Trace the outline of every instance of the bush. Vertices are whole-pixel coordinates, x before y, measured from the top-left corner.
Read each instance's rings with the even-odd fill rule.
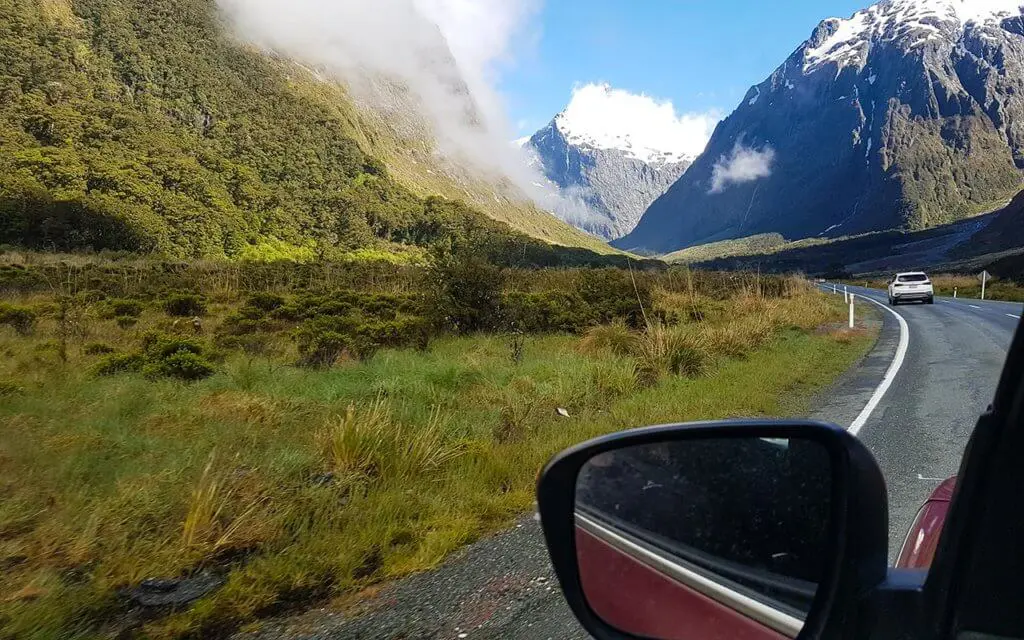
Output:
[[[502,290],[504,283],[504,274],[500,269],[479,256],[468,252],[436,257],[428,272],[431,301],[435,304],[434,311],[439,322],[461,333],[499,329],[504,323],[502,312]]]
[[[27,307],[8,304],[0,302],[0,325],[5,324],[14,328],[16,332],[22,335],[30,335],[34,328],[36,322],[37,316],[36,312]]]
[[[141,371],[146,364],[146,359],[144,355],[139,353],[133,353],[131,354],[112,354],[100,360],[93,369],[96,375],[103,376],[108,376],[123,373]]]
[[[165,357],[155,359],[143,367],[143,374],[149,378],[169,377],[189,381],[194,381],[206,378],[215,373],[215,367],[201,355],[187,351],[177,351]]]
[[[90,343],[84,346],[83,351],[86,355],[107,355],[115,352],[114,348],[106,344],[100,343]]]
[[[576,293],[557,291],[547,291],[538,293],[510,292],[503,297],[504,316],[510,328],[530,333],[549,332],[560,332],[579,333],[594,323],[594,317],[588,305]]]
[[[186,317],[203,316],[206,312],[206,304],[205,299],[198,295],[192,294],[171,294],[164,300],[164,308],[167,315],[174,317]]]
[[[267,314],[284,306],[285,300],[282,296],[265,292],[261,292],[250,297],[245,306],[251,309],[257,310]]]
[[[301,358],[300,363],[307,366],[321,367],[330,366],[347,353],[353,357],[363,360],[370,358],[381,348],[393,348],[413,346],[419,348],[425,348],[429,342],[429,325],[425,319],[413,316],[398,316],[390,320],[385,320],[352,315],[340,317],[327,316],[310,319],[296,331],[295,336]]]
[[[138,318],[142,314],[144,306],[141,301],[129,299],[109,299],[103,302],[100,315],[105,318],[129,317]]]
[[[200,342],[191,339],[165,335],[157,332],[147,332],[142,339],[142,347],[145,354],[152,359],[163,359],[180,352],[186,352],[201,356],[205,351],[204,347]]]
[[[94,368],[95,373],[102,376],[130,372],[142,372],[147,378],[170,377],[190,381],[197,380],[208,377],[215,372],[215,367],[209,362],[207,349],[197,341],[162,334],[155,332],[150,332],[143,336],[141,350],[128,354],[111,354],[102,359]]]
[[[134,316],[117,316],[116,321],[117,325],[122,329],[128,329],[135,326],[138,322],[138,318]]]
[[[576,284],[578,295],[589,305],[594,324],[610,322],[617,319],[622,319],[631,327],[635,329],[643,328],[646,324],[645,312],[652,309],[652,290],[643,277],[635,277],[627,270],[609,269],[581,270],[578,274],[578,280]]]

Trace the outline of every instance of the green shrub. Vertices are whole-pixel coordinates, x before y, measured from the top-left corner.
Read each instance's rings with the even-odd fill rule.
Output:
[[[284,306],[286,301],[282,296],[265,292],[261,292],[250,297],[245,306],[249,308],[267,313],[271,312]]]
[[[141,371],[146,364],[146,359],[144,355],[140,353],[132,353],[130,354],[112,354],[105,357],[96,364],[93,370],[96,375],[107,376],[123,373]]]
[[[16,332],[22,335],[30,335],[34,328],[37,318],[36,312],[27,307],[9,304],[0,302],[0,326],[5,324],[14,328]]]
[[[499,329],[505,322],[502,313],[502,291],[505,277],[501,270],[476,254],[464,252],[457,254],[436,257],[428,272],[430,296],[438,322],[461,333]]]
[[[186,352],[201,356],[205,350],[203,345],[198,341],[182,337],[165,335],[157,332],[147,332],[142,339],[142,348],[147,357],[153,359],[164,359],[180,352]]]
[[[589,306],[576,293],[557,291],[545,291],[537,293],[513,292],[505,294],[503,303],[505,318],[511,328],[529,333],[550,332],[560,332],[579,333],[594,323],[594,317]]]
[[[201,296],[193,294],[179,294],[168,295],[164,302],[164,310],[169,316],[176,317],[192,317],[205,315],[206,311],[206,304],[205,299]]]
[[[424,349],[429,342],[430,333],[429,324],[425,319],[413,316],[400,316],[387,320],[350,315],[339,317],[324,316],[308,320],[294,334],[301,358],[300,364],[317,367],[330,366],[345,354],[364,360],[370,358],[381,348],[415,347]]]
[[[128,329],[135,326],[138,322],[138,318],[134,316],[117,316],[116,321],[117,325],[122,329]]]
[[[154,359],[142,369],[144,375],[149,378],[169,377],[189,381],[200,380],[215,374],[215,367],[201,355],[187,351],[177,351],[165,357]]]
[[[635,329],[643,328],[646,324],[645,311],[652,309],[652,295],[650,286],[642,276],[636,276],[625,270],[608,268],[604,269],[582,270],[578,272],[576,285],[578,295],[589,305],[593,318],[593,323],[608,323],[617,319],[622,319],[631,327]]]
[[[103,343],[89,343],[84,346],[83,351],[86,355],[107,355],[115,352],[115,348]]]
[[[141,372],[148,378],[170,377],[188,381],[192,381],[208,377],[215,372],[215,367],[209,360],[210,354],[203,344],[193,340],[148,331],[142,338],[141,350],[128,354],[110,354],[97,363],[94,370],[97,375],[111,375],[128,372]]]
[[[105,318],[129,317],[138,318],[142,314],[144,306],[141,301],[130,299],[108,299],[103,302],[100,315]]]

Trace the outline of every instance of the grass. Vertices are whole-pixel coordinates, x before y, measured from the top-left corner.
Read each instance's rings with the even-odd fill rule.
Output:
[[[981,298],[981,283],[977,275],[941,274],[930,275],[936,295],[953,297],[955,291],[958,297],[976,299]],[[985,297],[989,300],[997,300],[1019,302],[1024,302],[1024,286],[1014,281],[995,278],[990,278],[986,284]],[[852,279],[843,281],[850,284],[885,290],[888,285],[888,280],[884,278],[871,278],[867,279]]]
[[[0,638],[84,638],[117,635],[158,638],[213,635],[263,617],[435,566],[456,549],[504,526],[533,507],[535,473],[554,452],[593,436],[647,424],[744,416],[801,415],[811,396],[867,351],[874,338],[867,332],[832,329],[846,313],[841,304],[795,278],[768,296],[756,281],[722,279],[735,284],[713,300],[699,293],[660,292],[656,307],[677,312],[672,321],[653,320],[644,331],[606,325],[583,335],[526,335],[515,358],[507,335],[446,336],[421,349],[381,350],[369,359],[318,370],[296,367],[296,345],[284,334],[270,337],[272,349],[220,353],[214,375],[194,382],[130,373],[98,377],[92,370],[110,348],[129,353],[146,331],[175,326],[157,302],[147,303],[131,328],[86,309],[72,332],[44,312],[27,335],[0,325],[0,594]],[[223,576],[223,587],[179,610],[161,610],[143,620],[134,614],[123,590],[149,577],[179,578],[204,570]],[[203,324],[209,334],[242,303],[226,294],[210,296]],[[13,295],[8,303],[40,309],[52,304],[48,293]]]

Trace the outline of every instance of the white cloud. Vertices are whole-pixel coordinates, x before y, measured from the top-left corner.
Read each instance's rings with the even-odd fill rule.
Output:
[[[770,176],[775,156],[775,151],[769,144],[759,149],[747,147],[737,142],[730,154],[723,155],[715,164],[712,171],[712,184],[709,193],[719,193],[732,184],[741,184]]]
[[[594,146],[604,148],[622,148],[627,145],[637,157],[646,160],[667,156],[671,159],[692,158],[702,153],[722,114],[717,110],[701,113],[678,113],[671,101],[657,99],[644,94],[636,94],[604,84],[589,83],[575,88],[560,125],[575,137]]]

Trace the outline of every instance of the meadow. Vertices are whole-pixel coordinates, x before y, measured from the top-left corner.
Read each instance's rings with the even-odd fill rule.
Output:
[[[0,638],[214,637],[257,624],[261,618],[309,606],[435,566],[461,546],[505,527],[533,508],[535,474],[552,453],[589,437],[646,424],[729,417],[802,415],[812,397],[871,348],[873,331],[844,328],[845,307],[799,278],[666,270],[509,270],[458,257],[427,268],[382,264],[318,265],[168,264],[138,260],[59,260],[7,255],[0,263],[0,616]],[[191,581],[198,592],[188,602],[172,604],[139,596],[139,585],[169,588]]]

